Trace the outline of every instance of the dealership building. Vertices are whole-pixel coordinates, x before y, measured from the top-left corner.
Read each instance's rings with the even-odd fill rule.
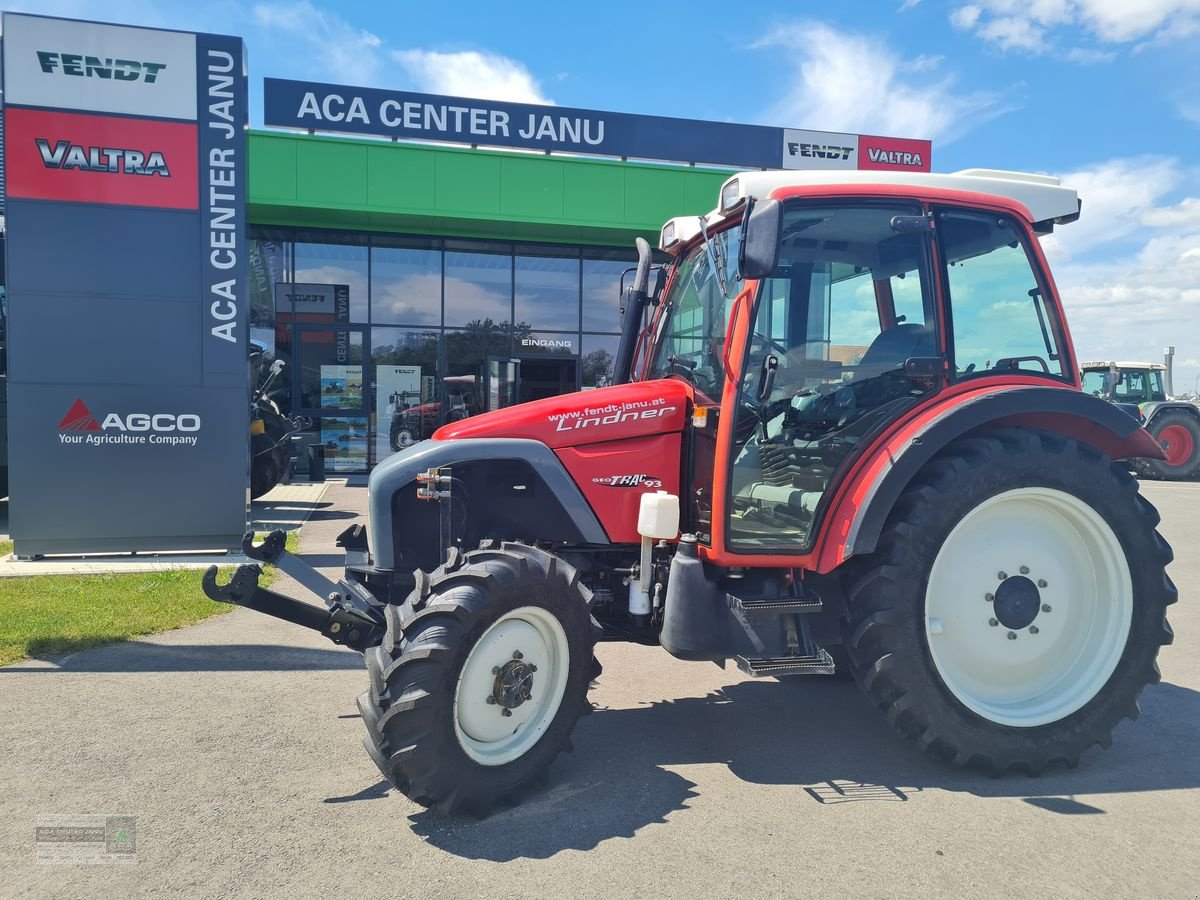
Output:
[[[359,473],[449,421],[508,405],[610,383],[619,330],[619,285],[636,261],[634,238],[655,242],[666,219],[711,211],[721,184],[733,171],[784,168],[930,170],[929,141],[627,114],[264,78],[262,128],[249,129],[249,78],[241,38],[4,13],[3,23],[3,214],[7,223],[0,360],[5,364],[13,536],[22,554],[233,545],[245,523],[249,359],[257,341],[267,359],[285,362],[271,394],[284,413],[306,421],[298,470],[322,457],[325,471]],[[116,511],[103,521],[85,512],[96,507]],[[146,488],[171,484],[172,495]]]

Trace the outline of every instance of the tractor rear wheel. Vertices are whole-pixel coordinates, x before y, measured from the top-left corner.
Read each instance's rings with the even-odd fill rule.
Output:
[[[403,604],[385,607],[386,631],[383,643],[364,654],[372,685],[357,701],[367,730],[364,746],[387,780],[413,800],[448,813],[461,810],[483,813],[500,798],[509,798],[542,772],[563,749],[570,749],[569,736],[581,714],[591,711],[586,695],[591,680],[593,649],[601,629],[590,616],[591,593],[579,583],[575,570],[550,553],[527,545],[509,543],[464,554],[452,551],[448,562],[428,576],[417,572],[416,587]]]
[[[1138,717],[1137,699],[1146,684],[1159,682],[1156,653],[1173,638],[1164,613],[1177,594],[1164,570],[1173,554],[1155,530],[1159,518],[1129,473],[1090,447],[1057,435],[1033,431],[999,430],[953,443],[922,470],[894,507],[873,555],[855,566],[849,577],[847,644],[860,685],[897,731],[933,755],[957,765],[977,765],[998,773],[1014,768],[1035,774],[1054,761],[1074,766],[1082,752],[1097,742],[1106,748],[1120,719]]]
[[[1163,448],[1166,455],[1165,459],[1139,459],[1138,471],[1143,474],[1163,480],[1177,480],[1186,479],[1200,473],[1200,418],[1183,411],[1167,410],[1153,418],[1147,429]]]

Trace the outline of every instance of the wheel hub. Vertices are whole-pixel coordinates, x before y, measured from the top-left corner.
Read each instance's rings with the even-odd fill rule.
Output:
[[[497,670],[491,697],[493,701],[501,707],[509,710],[517,708],[532,698],[533,676],[537,668],[519,659],[512,659]]]
[[[1022,630],[1031,625],[1036,618],[1041,608],[1041,594],[1036,584],[1030,579],[1022,575],[1009,576],[996,588],[993,606],[995,618],[1006,628],[1012,630]]]

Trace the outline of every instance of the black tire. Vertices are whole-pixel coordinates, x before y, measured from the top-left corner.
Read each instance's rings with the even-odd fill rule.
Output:
[[[258,499],[272,489],[279,482],[280,470],[273,451],[259,454],[252,458],[251,481],[251,499]]]
[[[405,602],[385,607],[387,627],[383,643],[364,654],[372,685],[357,701],[368,732],[363,744],[389,783],[416,802],[446,812],[465,811],[483,815],[497,800],[510,799],[532,780],[538,778],[560,752],[572,749],[569,737],[579,717],[592,711],[585,695],[597,670],[592,653],[601,628],[590,615],[591,593],[579,583],[576,570],[548,552],[522,544],[506,543],[461,555],[452,550],[449,562],[429,575],[418,571],[414,589]],[[550,612],[562,627],[569,651],[565,689],[555,715],[539,739],[519,757],[502,765],[485,765],[467,754],[455,728],[455,698],[461,672],[477,640],[506,613],[531,605]]]
[[[902,737],[916,741],[929,754],[958,766],[974,765],[998,774],[1013,768],[1035,774],[1059,760],[1073,768],[1082,752],[1094,744],[1109,747],[1113,728],[1124,718],[1138,717],[1138,698],[1145,685],[1161,680],[1155,659],[1160,646],[1171,643],[1172,633],[1165,617],[1166,607],[1177,600],[1176,591],[1165,571],[1173,552],[1155,530],[1160,516],[1138,492],[1136,480],[1123,468],[1088,446],[1051,433],[1005,429],[954,442],[921,470],[896,504],[882,532],[876,552],[847,570],[847,591],[851,615],[845,638],[859,685]],[[926,629],[926,594],[931,567],[945,539],[968,512],[995,495],[1024,487],[1045,487],[1071,494],[1104,518],[1124,550],[1132,581],[1132,618],[1122,654],[1106,684],[1078,709],[1054,722],[1028,727],[1004,725],[972,712],[947,686],[931,656]],[[984,598],[971,596],[962,602],[977,602],[985,616]]]
[[[1180,410],[1167,410],[1154,417],[1147,428],[1150,434],[1161,443],[1168,429],[1178,434],[1177,429],[1183,429],[1190,437],[1190,455],[1173,465],[1168,464],[1167,460],[1149,459],[1144,458],[1137,461],[1137,468],[1140,474],[1162,480],[1182,480],[1191,478],[1200,473],[1200,418]]]

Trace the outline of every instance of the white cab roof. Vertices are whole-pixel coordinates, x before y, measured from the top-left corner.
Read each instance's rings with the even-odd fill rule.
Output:
[[[972,168],[949,174],[896,171],[864,171],[796,170],[737,173],[722,185],[717,208],[706,217],[711,226],[719,222],[726,212],[739,206],[746,197],[765,198],[778,189],[792,187],[848,185],[898,185],[970,192],[1007,198],[1019,202],[1029,210],[1032,222],[1068,222],[1077,218],[1080,208],[1078,193],[1073,189],[1063,186],[1058,178],[1039,174]],[[697,217],[680,217],[668,221],[659,248],[669,251],[685,244],[699,232]]]
[[[1130,361],[1091,361],[1080,364],[1081,370],[1108,370],[1114,367],[1120,369],[1145,370],[1153,370],[1166,371],[1165,364],[1157,363]]]

